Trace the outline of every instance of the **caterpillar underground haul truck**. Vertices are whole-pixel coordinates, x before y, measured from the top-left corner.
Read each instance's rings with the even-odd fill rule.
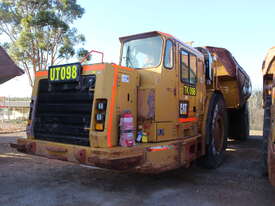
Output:
[[[250,80],[246,73],[226,49],[213,47],[202,47],[194,48],[178,40],[171,35],[159,32],[149,32],[120,38],[121,46],[120,64],[103,63],[87,65],[80,63],[52,66],[46,71],[37,72],[32,96],[31,109],[27,131],[27,139],[18,139],[18,143],[11,145],[20,151],[41,156],[109,169],[131,171],[145,173],[157,173],[180,167],[188,167],[192,161],[197,160],[202,165],[208,168],[216,168],[222,163],[228,136],[245,139],[248,134],[247,100],[251,92]]]
[[[275,129],[274,121],[275,119],[275,104],[274,100],[275,94],[275,86],[274,82],[275,72],[275,47],[268,50],[268,52],[263,64],[262,70],[263,74],[263,90],[264,114],[263,137],[263,169],[265,174],[268,174],[269,179],[273,186],[275,186]]]

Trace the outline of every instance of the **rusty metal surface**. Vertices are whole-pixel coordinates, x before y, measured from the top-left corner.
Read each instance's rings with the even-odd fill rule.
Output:
[[[51,152],[53,152],[64,153],[68,151],[66,148],[54,146],[49,146],[45,148],[47,149],[47,150]]]
[[[88,164],[90,164],[94,166],[99,167],[116,170],[127,170],[132,169],[137,166],[141,164],[144,160],[144,156],[142,155],[138,155],[140,156],[128,157],[116,159],[105,159],[97,157],[89,157],[88,160]]]
[[[249,88],[249,84],[251,88],[251,82],[249,77],[245,70],[240,66],[236,60],[228,50],[224,48],[220,48],[216,47],[206,46],[206,47],[210,52],[212,55],[216,57],[218,61],[222,64],[228,73],[230,77],[236,79],[238,84],[240,95],[240,101],[242,106],[250,96],[250,93],[244,93],[243,87],[244,88]]]
[[[86,157],[86,150],[82,149],[83,150],[77,150],[79,151],[75,152],[74,157],[75,155],[75,159],[76,159],[81,163],[85,163]]]
[[[233,77],[238,77],[240,72],[242,73],[244,77],[241,79],[240,80],[240,81],[248,80],[250,79],[246,72],[245,71],[238,63],[232,55],[228,50],[224,48],[220,48],[216,47],[206,46],[206,47],[210,52],[213,56],[213,53],[217,58],[217,60],[221,62],[225,67],[229,74]]]
[[[13,148],[17,149],[19,152],[26,153],[27,151],[26,146],[21,144],[11,143],[10,142],[10,147]]]
[[[141,173],[155,174],[181,167],[182,166],[187,167],[191,161],[197,158],[198,153],[196,152],[198,147],[195,145],[199,143],[196,137],[188,140],[186,145],[185,140],[177,141],[171,141],[170,144],[164,143],[158,145],[164,146],[165,150],[158,150],[158,148],[154,150],[156,146],[148,145],[145,147],[135,147],[130,150],[133,152],[129,152],[129,148],[113,148],[112,150],[97,148],[92,149],[88,148],[76,149],[75,147],[68,145],[63,145],[55,143],[47,143],[42,141],[18,138],[17,144],[12,144],[11,146],[21,152],[41,156],[48,158],[78,163],[109,169],[123,171],[131,171]],[[193,144],[196,149],[192,152],[190,148]]]
[[[217,58],[217,60],[221,62],[224,65],[228,72],[233,78],[234,76],[235,78],[236,74],[237,67],[240,67],[236,61],[234,61],[232,54],[227,50],[223,48],[220,48],[207,46],[206,48],[209,50],[212,55],[214,54]]]
[[[153,120],[155,117],[155,90],[153,89],[139,89],[138,92],[138,106],[139,104],[138,111],[138,119],[147,120]]]
[[[24,71],[17,66],[8,55],[2,47],[0,47],[0,84],[1,84],[17,76],[24,74]]]

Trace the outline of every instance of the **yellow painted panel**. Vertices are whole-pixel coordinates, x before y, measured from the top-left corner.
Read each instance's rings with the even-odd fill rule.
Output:
[[[177,138],[177,132],[176,125],[173,123],[157,123],[157,129],[156,127],[157,131],[156,130],[157,141],[159,142],[163,141],[172,140]]]

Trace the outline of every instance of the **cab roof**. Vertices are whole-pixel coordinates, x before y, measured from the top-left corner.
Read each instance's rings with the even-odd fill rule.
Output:
[[[158,31],[152,31],[150,32],[140,33],[138,34],[130,35],[122,37],[119,38],[119,39],[121,42],[128,41],[133,39],[142,38],[153,36],[159,35],[164,36],[168,38],[173,38],[175,39],[172,35]]]
[[[166,33],[158,31],[150,31],[152,32],[148,32],[136,34],[122,37],[119,38],[120,42],[130,41],[131,40],[140,38],[144,38],[152,36],[158,36],[156,35],[163,36],[168,39],[170,39],[179,43],[184,46],[184,47],[189,49],[191,52],[195,54],[199,57],[203,57],[202,53],[201,53],[197,50],[191,46],[181,41],[173,36],[173,35]]]

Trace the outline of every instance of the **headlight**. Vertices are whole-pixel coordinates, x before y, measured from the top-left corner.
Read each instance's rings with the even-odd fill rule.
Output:
[[[105,116],[104,114],[99,113],[97,114],[96,115],[96,121],[101,122],[104,120]]]
[[[98,99],[96,100],[95,113],[95,120],[94,127],[96,131],[104,131],[105,121],[106,113],[107,103],[107,99]]]
[[[105,110],[106,106],[106,103],[104,102],[98,102],[97,107],[98,110],[101,111]]]

